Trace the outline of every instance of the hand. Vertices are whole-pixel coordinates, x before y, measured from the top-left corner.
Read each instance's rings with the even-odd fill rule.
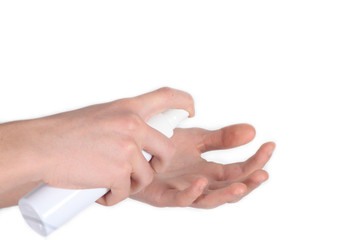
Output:
[[[14,122],[0,125],[0,194],[27,183],[41,181],[55,187],[80,189],[85,188],[108,188],[112,190],[97,202],[106,205],[112,205],[135,193],[151,182],[153,178],[153,171],[162,172],[174,152],[174,148],[170,140],[159,132],[150,127],[145,123],[151,116],[171,108],[180,108],[188,111],[192,117],[194,113],[193,101],[190,95],[184,92],[168,88],[163,88],[156,91],[132,98],[123,99],[108,103],[96,105],[73,111],[42,118],[31,120]],[[141,153],[142,148],[154,156],[150,166]]]
[[[247,161],[224,165],[207,161],[201,157],[202,153],[209,151],[221,149],[233,148],[247,143],[253,139],[255,135],[255,131],[252,126],[245,124],[238,124],[215,131],[210,131],[198,128],[186,129],[175,129],[174,135],[171,139],[176,149],[175,154],[165,172],[157,174],[154,178],[153,182],[131,198],[160,207],[185,207],[189,206],[197,208],[213,208],[223,204],[236,202],[248,194],[262,183],[268,179],[268,173],[262,169],[270,158],[275,146],[272,142],[266,143],[260,147],[256,154],[251,157]]]

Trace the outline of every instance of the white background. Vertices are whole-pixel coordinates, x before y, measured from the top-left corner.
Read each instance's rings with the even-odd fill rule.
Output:
[[[95,204],[51,235],[48,239],[292,239],[359,239],[360,208],[359,185],[359,136],[360,26],[359,1],[304,0],[300,1],[200,1],[196,0],[98,1],[0,1],[0,122],[36,117],[139,94],[164,86],[179,88],[192,94],[196,102],[197,116],[185,123],[183,127],[197,126],[214,129],[226,125],[241,122],[252,123],[257,129],[257,138],[246,146],[233,150],[204,155],[211,161],[228,162],[246,160],[263,142],[271,140],[277,142],[277,149],[266,168],[270,174],[270,180],[239,203],[226,205],[212,210],[202,210],[186,208],[156,208],[131,200],[127,200],[113,207],[107,208]],[[25,224],[17,208],[0,209],[0,239],[42,239]]]

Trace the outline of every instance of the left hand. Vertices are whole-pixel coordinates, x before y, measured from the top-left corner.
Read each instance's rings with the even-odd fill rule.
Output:
[[[155,175],[153,182],[137,194],[130,196],[134,199],[159,207],[179,207],[214,208],[223,204],[237,202],[268,179],[268,173],[262,169],[270,158],[275,146],[273,142],[264,143],[257,152],[245,162],[239,162],[225,165],[207,161],[201,157],[201,154],[208,151],[232,148],[243,145],[251,141],[255,135],[255,129],[251,126],[247,124],[239,124],[212,131],[198,128],[184,129],[176,129],[171,140],[175,146],[176,152],[169,165],[168,169],[164,172]]]

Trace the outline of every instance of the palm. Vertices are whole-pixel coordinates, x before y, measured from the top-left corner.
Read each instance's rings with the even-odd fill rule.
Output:
[[[254,136],[254,130],[251,126],[244,124],[238,124],[215,131],[209,131],[197,128],[187,129],[176,129],[172,140],[176,148],[176,152],[174,156],[171,160],[166,172],[157,174],[152,183],[140,192],[131,197],[155,206],[188,206],[202,208],[211,208],[216,207],[225,203],[238,201],[267,179],[267,174],[262,168],[270,158],[271,154],[275,147],[274,143],[266,143],[248,161],[224,165],[207,161],[201,157],[201,153],[213,150],[231,148],[242,145],[252,140]]]

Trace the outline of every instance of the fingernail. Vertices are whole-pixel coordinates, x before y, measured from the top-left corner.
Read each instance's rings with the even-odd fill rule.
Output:
[[[271,150],[268,154],[269,157],[271,157],[274,151],[274,150],[275,149]]]
[[[202,191],[204,190],[207,184],[202,184],[199,189]]]
[[[235,190],[234,193],[236,195],[243,195],[244,194],[244,190],[243,189],[239,189],[239,188]]]

